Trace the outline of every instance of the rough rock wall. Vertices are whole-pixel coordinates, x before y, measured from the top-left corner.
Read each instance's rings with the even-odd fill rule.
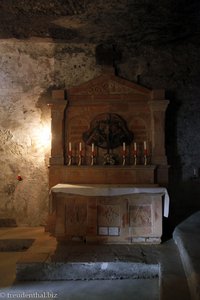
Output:
[[[56,45],[52,43],[27,42],[12,40],[0,41],[0,151],[0,164],[1,168],[0,177],[0,218],[15,218],[18,224],[38,225],[44,223],[48,210],[48,162],[50,146],[48,142],[44,143],[46,137],[40,135],[50,128],[50,112],[47,105],[52,87],[62,87],[86,81],[94,77],[97,72],[95,65],[94,47],[76,46]],[[18,175],[22,176],[22,180],[17,179]]]
[[[134,81],[139,81],[141,84],[150,88],[162,88],[166,90],[166,97],[171,101],[167,111],[166,120],[166,148],[168,156],[168,162],[176,172],[180,172],[178,180],[187,180],[193,176],[193,168],[199,169],[200,165],[199,146],[200,148],[200,136],[198,133],[200,129],[200,121],[198,115],[200,107],[200,89],[198,84],[200,77],[199,68],[200,64],[199,47],[189,43],[187,44],[174,44],[162,47],[142,47],[134,49],[129,46],[123,54],[124,62],[119,65],[119,74]]]
[[[169,177],[170,209],[170,215],[169,219],[172,230],[176,224],[192,213],[200,209],[199,199],[200,193],[200,188],[199,184],[200,178],[200,157],[199,153],[200,145],[200,119],[199,115],[200,109],[200,89],[199,85],[200,79],[200,74],[199,70],[200,64],[200,53],[197,38],[196,43],[171,43],[167,45],[151,46],[131,47],[131,43],[123,52],[123,60],[119,67],[119,74],[133,81],[137,81],[141,84],[150,88],[164,88],[166,91],[166,98],[170,100],[166,115],[166,149],[168,160],[170,166]]]
[[[18,224],[38,225],[44,223],[48,210],[48,168],[49,146],[44,145],[39,139],[39,134],[45,126],[50,126],[50,117],[47,103],[53,88],[64,88],[84,82],[100,74],[101,66],[96,64],[95,53],[96,44],[73,44],[53,42],[43,42],[38,40],[26,41],[20,41],[10,39],[0,41],[0,163],[1,167],[0,178],[0,217],[11,217],[17,220]],[[180,210],[188,211],[199,206],[197,202],[199,191],[194,182],[190,183],[194,168],[200,169],[200,158],[198,149],[200,149],[200,121],[199,116],[200,102],[199,73],[200,63],[198,45],[191,43],[160,45],[143,45],[136,47],[134,43],[128,43],[117,42],[115,46],[115,64],[118,75],[132,81],[137,82],[149,88],[166,88],[166,95],[170,102],[166,117],[166,145],[168,160],[171,167],[170,183],[173,215],[180,214]],[[22,181],[16,180],[19,173],[22,177]]]

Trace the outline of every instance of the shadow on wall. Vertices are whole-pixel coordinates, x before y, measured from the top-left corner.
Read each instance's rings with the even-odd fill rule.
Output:
[[[166,111],[166,124],[165,135],[166,153],[168,161],[169,166],[170,164],[169,183],[169,188],[181,181],[182,177],[182,172],[181,159],[178,152],[177,141],[177,124],[178,112],[181,106],[181,102],[176,100],[176,95],[175,91],[166,90],[166,99],[170,99],[170,102]]]
[[[164,221],[164,232],[166,236],[171,236],[172,233],[175,227],[186,218],[200,209],[200,178],[196,177],[190,178],[186,181],[183,180],[183,171],[182,167],[183,163],[180,156],[178,152],[177,141],[177,122],[179,109],[181,108],[182,103],[177,100],[175,92],[168,90],[166,93],[166,98],[170,100],[170,103],[167,109],[166,114],[166,150],[169,166],[170,164],[169,175],[169,184],[168,188],[170,196],[170,214],[168,219]]]

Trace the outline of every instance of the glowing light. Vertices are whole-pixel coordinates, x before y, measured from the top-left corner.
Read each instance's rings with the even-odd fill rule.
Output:
[[[49,148],[50,147],[51,139],[51,129],[49,125],[46,124],[42,125],[39,129],[38,127],[37,134],[37,147]]]

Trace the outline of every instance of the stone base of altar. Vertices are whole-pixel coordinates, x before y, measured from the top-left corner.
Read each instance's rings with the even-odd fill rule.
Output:
[[[56,237],[58,241],[69,241],[109,243],[152,243],[156,244],[161,242],[162,230],[163,206],[163,192],[156,188],[151,189],[147,188],[138,188],[117,186],[71,185],[57,185],[51,189],[51,224],[50,231]]]

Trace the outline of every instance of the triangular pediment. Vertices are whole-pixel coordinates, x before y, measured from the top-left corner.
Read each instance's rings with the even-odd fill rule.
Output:
[[[119,77],[112,74],[104,74],[102,75],[82,84],[78,86],[70,88],[68,91],[70,96],[71,95],[121,95],[125,95],[138,94],[142,95],[149,96],[151,92],[152,91],[148,89],[139,85]]]

